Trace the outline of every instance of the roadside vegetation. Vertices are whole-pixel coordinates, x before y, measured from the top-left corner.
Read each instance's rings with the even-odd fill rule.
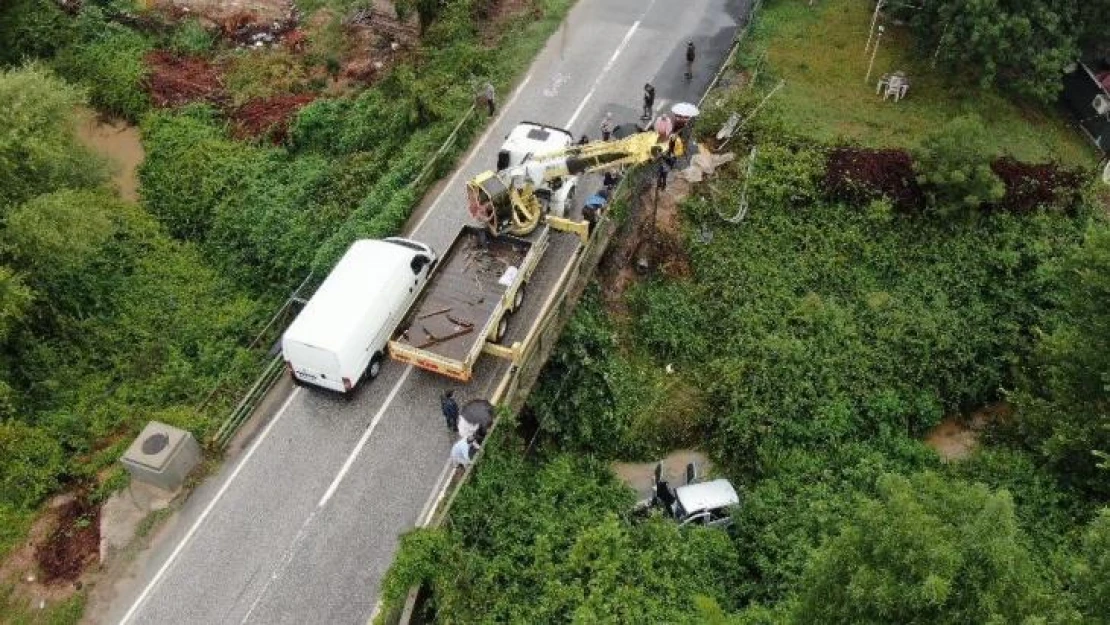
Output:
[[[439,622],[816,623],[1110,622],[1107,602],[1110,483],[1106,451],[1110,450],[1110,231],[1101,190],[1092,186],[1095,157],[1052,111],[1033,101],[1030,90],[994,91],[994,79],[974,82],[907,64],[922,36],[888,23],[877,73],[905,68],[915,81],[906,101],[884,103],[863,80],[867,60],[862,51],[870,17],[865,3],[838,0],[816,3],[767,1],[741,54],[735,86],[717,93],[698,128],[706,144],[731,112],[747,117],[783,77],[789,82],[730,141],[740,158],[680,203],[677,246],[665,246],[657,265],[670,268],[619,291],[604,274],[572,319],[523,412],[538,428],[535,443],[502,425],[442,527],[408,535],[385,587],[386,601],[402,600],[411,583],[426,583],[432,594],[425,609]],[[614,460],[654,460],[680,447],[698,447],[742,492],[731,530],[679,529],[663,518],[631,520],[632,493],[608,469]],[[946,461],[923,440],[942,420],[964,425],[983,417],[977,445],[964,460]],[[732,220],[743,196],[750,208],[743,221]]]
[[[257,373],[268,346],[247,347],[292,289],[313,271],[322,276],[354,238],[396,234],[427,187],[446,170],[485,123],[485,115],[468,115],[479,82],[490,80],[503,94],[561,20],[570,1],[400,3],[393,12],[370,11],[369,3],[321,2],[257,4],[273,15],[181,13],[155,3],[145,10],[123,0],[56,3],[51,0],[15,0],[0,7],[0,163],[0,332],[4,365],[0,375],[0,558],[24,541],[35,518],[74,524],[57,533],[57,541],[74,543],[98,522],[94,506],[127,481],[115,461],[149,419],[183,427],[203,442]],[[139,170],[139,204],[122,201],[111,187],[109,163],[86,149],[75,136],[78,111],[89,104],[102,114],[130,120],[141,128],[145,160]],[[0,578],[0,621],[71,622],[79,615],[83,593],[69,593],[35,616],[25,612],[29,594]],[[41,582],[63,584],[75,581],[97,552],[95,528],[84,553],[71,553],[59,578],[43,568],[46,547],[37,548]],[[60,492],[78,493],[82,513],[71,519],[42,503]],[[458,124],[458,137],[437,160],[432,156]]]

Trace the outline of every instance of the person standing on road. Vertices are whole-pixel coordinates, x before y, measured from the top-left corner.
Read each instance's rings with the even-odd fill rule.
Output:
[[[695,45],[694,45],[693,41],[688,41],[686,49],[686,68],[685,77],[688,81],[692,78],[693,74],[692,70],[696,55]]]
[[[488,108],[488,116],[492,117],[494,115],[496,108],[495,91],[493,85],[488,81],[484,84],[482,96],[486,103]]]
[[[447,389],[441,397],[441,407],[446,423],[447,427],[451,432],[455,432],[458,426],[459,410],[458,405],[453,396],[453,391]]]
[[[646,121],[650,120],[653,114],[653,110],[655,98],[655,88],[649,83],[645,83],[644,87],[643,102],[643,111],[641,119]]]
[[[611,112],[607,112],[605,117],[602,122],[600,128],[603,141],[609,141],[614,127],[612,114]]]
[[[450,454],[450,460],[457,467],[467,467],[472,463],[479,446],[472,438],[460,438],[452,447]]]

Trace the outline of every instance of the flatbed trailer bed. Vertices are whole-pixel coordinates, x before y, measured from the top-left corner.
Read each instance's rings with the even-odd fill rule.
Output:
[[[399,326],[388,347],[391,358],[465,382],[470,379],[473,366],[483,351],[491,351],[499,355],[512,357],[513,348],[490,348],[487,343],[496,343],[504,336],[510,314],[518,309],[523,300],[525,286],[550,242],[550,229],[544,224],[525,239],[509,235],[491,236],[480,227],[465,225],[444,254],[421,294]]]

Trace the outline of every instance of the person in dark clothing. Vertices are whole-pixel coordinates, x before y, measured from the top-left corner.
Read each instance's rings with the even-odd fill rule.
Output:
[[[655,88],[649,83],[644,84],[643,105],[643,111],[641,119],[646,120],[650,120],[652,116],[655,98]]]
[[[693,66],[696,56],[696,50],[693,42],[689,41],[686,48],[686,69],[685,78],[688,80],[692,78],[693,72],[692,73]]]
[[[578,141],[578,145],[585,145],[589,143],[589,137],[585,134],[583,134]]]
[[[612,172],[606,171],[603,175],[603,187],[607,190],[614,188],[619,181],[619,176]]]
[[[441,397],[441,408],[449,431],[454,432],[457,430],[459,414],[459,407],[453,396],[453,391],[447,389]]]
[[[598,219],[598,207],[594,204],[588,203],[583,206],[582,211],[583,219],[587,222],[588,228],[588,236],[592,236],[594,230]]]
[[[494,115],[496,108],[496,96],[494,88],[490,82],[486,82],[483,87],[482,96],[486,103],[488,108],[488,116],[492,117]]]
[[[611,137],[614,127],[613,117],[611,112],[607,112],[600,126],[603,141],[609,141]]]
[[[657,189],[660,191],[665,191],[667,187],[667,181],[669,170],[666,162],[660,161],[657,168]]]

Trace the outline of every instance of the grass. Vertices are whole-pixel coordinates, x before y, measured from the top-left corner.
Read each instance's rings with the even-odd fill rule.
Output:
[[[742,50],[741,60],[750,67],[765,51],[766,59],[760,75],[760,83],[786,79],[786,85],[775,97],[775,107],[791,126],[809,130],[818,141],[850,139],[872,147],[913,147],[926,135],[957,115],[977,113],[987,126],[999,152],[1009,154],[1021,160],[1038,162],[1056,160],[1071,166],[1091,166],[1098,158],[1080,135],[1069,126],[1063,112],[1031,104],[1016,104],[995,91],[959,79],[944,69],[930,69],[930,57],[917,50],[908,29],[887,23],[869,82],[864,82],[869,56],[864,51],[871,19],[871,4],[857,0],[823,0],[812,7],[800,0],[768,0],[755,20],[754,29]],[[896,104],[875,95],[876,83],[883,73],[903,70],[912,82],[907,98]]]
[[[49,604],[41,609],[24,599],[16,596],[14,586],[7,585],[0,587],[0,623],[11,625],[74,625],[80,621],[86,600],[86,594],[83,590],[56,604]]]

